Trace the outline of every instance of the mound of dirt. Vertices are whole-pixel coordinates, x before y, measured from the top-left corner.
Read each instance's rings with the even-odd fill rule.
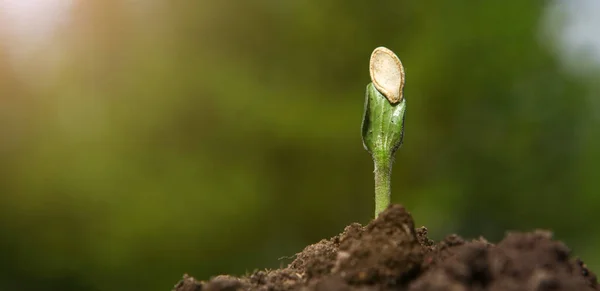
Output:
[[[509,233],[499,244],[491,244],[482,238],[468,242],[456,235],[451,235],[437,244],[427,238],[427,230],[423,228],[415,229],[411,215],[401,205],[392,205],[376,219],[364,227],[358,224],[351,224],[339,235],[306,247],[286,268],[266,271],[257,271],[247,276],[238,278],[225,275],[215,277],[205,283],[187,275],[175,286],[174,291],[236,291],[240,290],[273,291],[299,290],[304,291],[398,290],[417,291],[562,291],[577,291],[600,290],[595,275],[589,271],[581,260],[572,258],[569,250],[563,243],[553,240],[551,232],[539,231],[528,233]]]

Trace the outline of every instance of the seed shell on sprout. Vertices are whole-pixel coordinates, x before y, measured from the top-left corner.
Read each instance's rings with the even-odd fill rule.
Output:
[[[372,52],[370,60],[370,77],[376,89],[380,92],[392,103],[397,103],[403,98],[402,93],[405,80],[404,68],[399,58],[390,50],[384,47],[378,47]]]

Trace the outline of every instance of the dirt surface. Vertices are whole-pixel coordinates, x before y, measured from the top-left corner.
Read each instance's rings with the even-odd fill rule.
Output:
[[[510,233],[497,244],[492,244],[483,239],[466,241],[456,235],[451,235],[437,244],[427,238],[427,230],[423,228],[415,229],[412,217],[402,206],[392,205],[376,219],[364,227],[358,224],[351,224],[339,235],[306,247],[286,268],[266,271],[257,271],[245,277],[217,276],[206,282],[201,282],[187,275],[175,286],[174,291],[235,291],[240,290],[275,291],[297,290],[304,291],[398,290],[419,291],[550,291],[570,290],[575,291],[600,290],[595,275],[588,270],[583,262],[571,257],[569,249],[561,242],[552,240],[552,233],[545,231],[537,231],[529,233]]]

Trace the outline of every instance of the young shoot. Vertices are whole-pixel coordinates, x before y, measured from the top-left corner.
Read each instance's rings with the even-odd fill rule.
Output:
[[[374,162],[375,190],[375,218],[389,206],[391,194],[391,179],[392,165],[396,151],[401,145],[403,141],[404,121],[406,102],[403,96],[403,89],[405,81],[404,67],[398,57],[390,50],[384,47],[378,47],[372,52],[370,60],[370,72],[371,82],[367,86],[362,124],[362,138],[364,147],[371,155]]]

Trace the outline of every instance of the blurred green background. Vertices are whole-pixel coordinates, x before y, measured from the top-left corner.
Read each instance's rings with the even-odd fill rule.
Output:
[[[550,229],[595,271],[600,273],[600,233],[598,227],[600,199],[600,47],[585,36],[596,29],[584,20],[600,19],[600,7],[592,1],[330,1],[125,1],[7,0],[0,3],[0,290],[170,290],[185,271],[202,280],[223,273],[240,275],[255,269],[280,267],[306,245],[337,234],[350,222],[368,223],[374,210],[372,163],[361,142],[360,129],[370,52],[381,44],[395,51],[406,68],[407,115],[404,146],[398,152],[393,173],[393,202],[404,204],[413,213],[417,226],[426,225],[435,240],[455,232],[470,238],[482,235],[495,242],[508,230]]]

